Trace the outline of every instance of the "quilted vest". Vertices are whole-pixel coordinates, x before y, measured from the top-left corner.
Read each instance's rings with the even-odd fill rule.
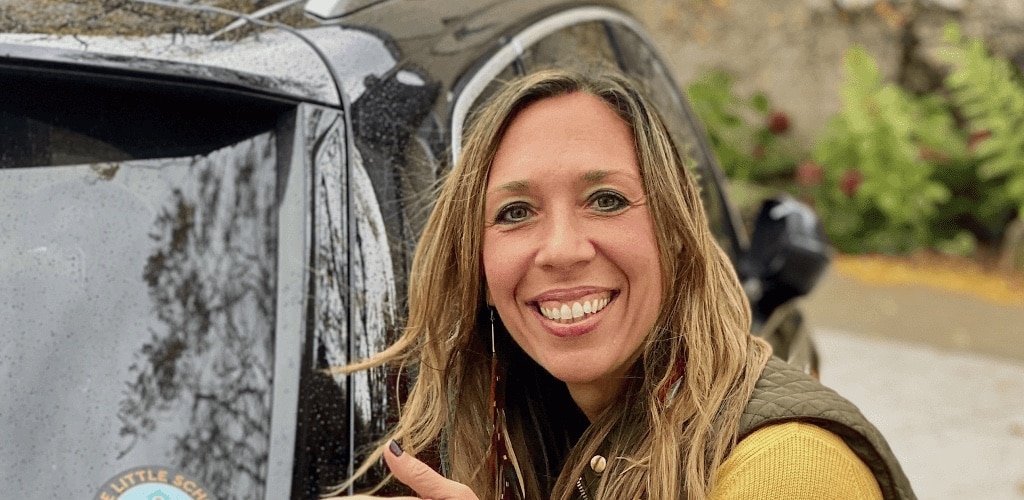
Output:
[[[916,499],[906,476],[882,435],[860,412],[854,405],[800,370],[775,357],[768,362],[756,385],[740,421],[738,437],[741,440],[758,429],[770,425],[790,421],[806,422],[825,429],[839,436],[861,459],[872,471],[886,500]]]
[[[792,421],[806,422],[823,428],[839,436],[861,459],[872,470],[885,500],[916,500],[915,495],[901,467],[881,434],[860,412],[854,405],[801,371],[778,358],[773,357],[769,361],[756,384],[739,424],[738,441],[759,429],[769,425]],[[594,498],[591,493],[599,480],[599,475],[587,467],[577,484],[578,493],[575,498],[585,500]]]

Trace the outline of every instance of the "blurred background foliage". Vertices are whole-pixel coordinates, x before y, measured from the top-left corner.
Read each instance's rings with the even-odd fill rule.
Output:
[[[744,99],[733,90],[733,77],[722,71],[709,71],[688,86],[687,91],[697,113],[702,117],[724,170],[741,192],[755,189],[784,190],[813,205],[821,216],[829,239],[841,252],[903,254],[926,250],[965,256],[996,255],[1004,266],[1024,268],[1015,251],[1020,244],[1024,214],[1024,78],[1013,64],[989,51],[982,40],[964,37],[955,23],[946,26],[941,56],[948,67],[937,89],[917,93],[895,82],[885,81],[874,58],[862,46],[851,47],[844,56],[840,108],[808,148],[789,138],[790,116],[775,108],[763,92]]]

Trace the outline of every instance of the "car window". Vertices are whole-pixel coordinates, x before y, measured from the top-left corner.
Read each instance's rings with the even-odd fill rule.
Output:
[[[615,67],[616,61],[615,53],[609,41],[603,21],[592,21],[573,25],[553,32],[545,36],[532,45],[524,48],[521,60],[528,71],[571,64],[583,67],[597,67],[606,66]]]
[[[491,96],[502,88],[505,84],[524,74],[523,64],[521,60],[516,58],[509,64],[503,67],[499,73],[492,79],[486,83],[482,90],[478,93],[476,98],[473,103],[473,109],[477,108],[488,100]]]
[[[451,163],[457,160],[461,147],[462,136],[474,117],[473,113],[508,82],[524,74],[522,62],[514,51],[506,51],[507,60],[492,60],[496,67],[491,70],[495,75],[481,75],[487,78],[474,77],[460,94],[453,111],[451,137],[452,145],[451,149],[452,156]]]
[[[180,157],[209,152],[239,142],[259,131],[273,128],[283,104],[270,101],[257,101],[229,93],[208,93],[184,89],[162,94],[152,86],[134,84],[130,81],[101,81],[83,78],[73,86],[45,75],[14,75],[2,76],[4,91],[22,98],[5,100],[0,106],[0,169],[33,166],[79,165],[94,162],[113,162],[134,159]],[[189,92],[185,103],[181,98],[183,92]]]
[[[364,159],[358,149],[348,150],[344,121],[339,114],[324,111],[307,114],[304,121],[304,133],[310,140],[304,141],[306,170],[314,173],[314,214],[312,282],[309,288],[313,303],[309,340],[304,347],[292,498],[317,498],[336,487],[349,476],[385,430],[392,417],[393,384],[387,383],[388,372],[380,368],[344,375],[335,369],[378,353],[393,339],[398,301],[391,245],[386,222]]]
[[[5,382],[4,411],[0,411],[4,445],[0,449],[0,480],[7,498],[33,498],[58,475],[62,487],[91,497],[103,487],[126,488],[132,480],[117,475],[144,465],[176,470],[211,498],[256,498],[264,495],[270,434],[276,289],[279,105],[264,106],[250,98],[238,114],[200,94],[137,88],[53,85],[36,79],[31,89],[15,78],[0,81],[5,89],[16,89],[24,99],[0,99],[0,125],[3,144],[0,174],[0,288],[0,376]]]
[[[292,498],[315,498],[332,491],[354,472],[394,420],[395,374],[379,367],[345,376],[335,369],[379,353],[397,337],[397,316],[404,306],[403,298],[413,248],[423,224],[429,201],[420,196],[434,184],[437,175],[436,118],[431,111],[440,86],[409,68],[365,80],[366,88],[351,105],[351,137],[347,137],[343,116],[325,111],[309,114],[303,121],[306,170],[314,173],[313,275],[310,290],[313,301],[311,334],[304,348]],[[375,470],[363,478],[357,488],[373,487],[387,471]]]
[[[722,248],[735,260],[736,254],[735,236],[722,196],[712,160],[701,138],[703,133],[664,64],[644,39],[627,26],[610,21],[609,31],[619,52],[619,61],[623,70],[646,87],[646,91],[661,112],[677,143],[683,145],[680,155],[699,179],[702,198],[711,229]]]

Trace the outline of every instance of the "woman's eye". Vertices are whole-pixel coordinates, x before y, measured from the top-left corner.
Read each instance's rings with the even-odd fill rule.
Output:
[[[506,206],[500,209],[495,218],[495,222],[498,224],[514,224],[525,221],[530,217],[531,213],[530,209],[526,205],[519,203],[515,203]]]
[[[629,206],[628,200],[620,194],[608,191],[601,191],[592,195],[590,199],[590,203],[593,208],[601,212],[614,212],[622,210]]]

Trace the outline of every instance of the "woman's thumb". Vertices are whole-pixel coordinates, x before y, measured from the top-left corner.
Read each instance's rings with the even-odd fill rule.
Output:
[[[447,479],[413,456],[405,453],[397,442],[393,440],[388,444],[388,449],[384,454],[384,458],[395,477],[415,491],[420,497],[438,500],[477,500],[476,496],[469,487],[463,484]]]

